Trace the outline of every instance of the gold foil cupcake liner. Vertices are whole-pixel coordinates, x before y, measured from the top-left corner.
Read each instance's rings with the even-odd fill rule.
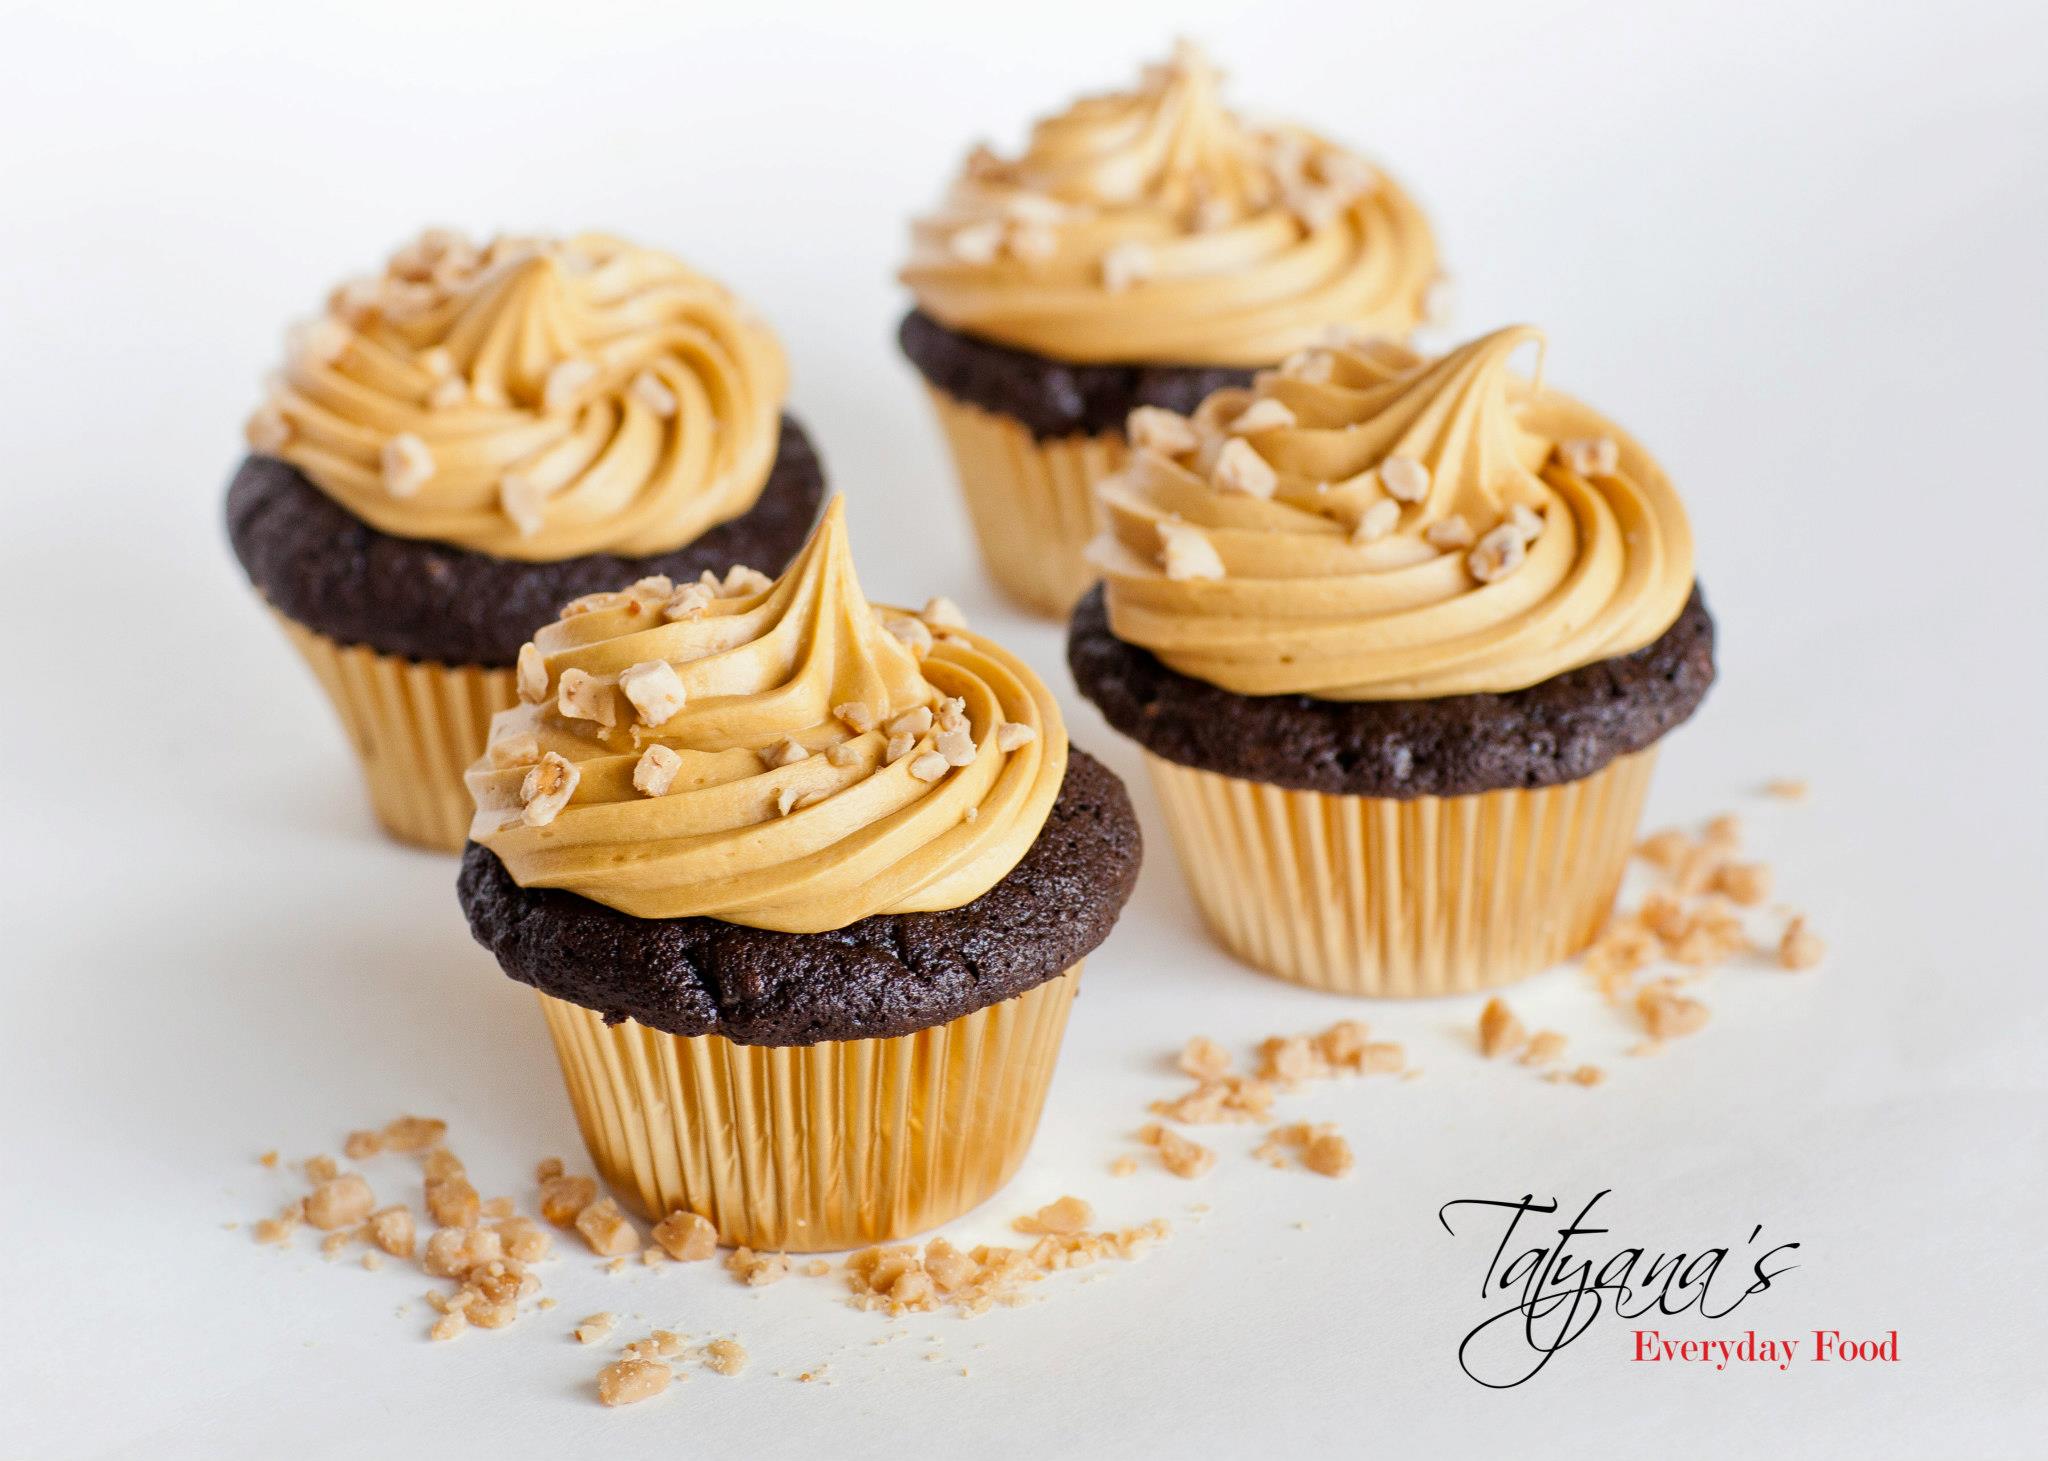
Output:
[[[329,695],[360,761],[374,813],[387,832],[402,841],[442,852],[461,850],[475,810],[462,776],[466,768],[483,754],[492,715],[517,703],[514,670],[417,662],[339,643],[279,614],[285,631]]]
[[[1550,787],[1403,800],[1297,791],[1186,767],[1146,754],[1179,859],[1207,923],[1229,951],[1267,973],[1311,987],[1348,995],[1401,997],[1461,994],[1503,986],[1576,954],[1591,942],[1608,915],[1632,848],[1655,758],[1654,747],[1617,759],[1592,776]]]
[[[604,1180],[649,1221],[686,1207],[714,1223],[722,1243],[785,1251],[837,1250],[897,1239],[939,1226],[989,1198],[1014,1174],[1036,1132],[1081,965],[1023,994],[911,1035],[789,1047],[742,1045],[717,1035],[678,1037],[628,1021],[610,1026],[592,1009],[540,995],[584,1142]]]
[[[979,408],[927,387],[951,451],[984,562],[1002,590],[1038,614],[1063,619],[1098,575],[1085,561],[1082,552],[1099,527],[1094,484],[1121,467],[1128,451],[1118,432],[1040,440],[1015,419]]]

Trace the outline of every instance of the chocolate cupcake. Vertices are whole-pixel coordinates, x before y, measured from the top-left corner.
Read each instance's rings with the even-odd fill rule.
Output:
[[[1132,463],[1101,486],[1107,529],[1090,553],[1106,579],[1073,616],[1068,659],[1083,692],[1145,749],[1183,867],[1206,919],[1226,947],[1263,970],[1311,986],[1367,996],[1457,993],[1505,984],[1582,949],[1604,921],[1629,854],[1660,738],[1691,715],[1714,679],[1713,626],[1696,588],[1688,519],[1662,469],[1629,435],[1584,405],[1509,371],[1510,356],[1542,337],[1524,326],[1493,333],[1431,361],[1379,340],[1319,349],[1205,401],[1190,419],[1151,409],[1134,416]]]
[[[738,563],[777,572],[811,530],[824,492],[821,468],[801,428],[782,412],[787,368],[774,336],[725,289],[664,255],[594,234],[561,241],[503,237],[479,248],[446,231],[430,231],[392,256],[382,275],[337,288],[322,316],[291,335],[285,367],[247,427],[251,451],[228,488],[227,519],[236,556],[332,698],[363,765],[375,815],[399,839],[447,851],[461,848],[472,811],[461,773],[482,751],[491,715],[514,704],[514,659],[531,629],[566,599],[636,579],[682,584]]]
[[[522,706],[497,716],[487,753],[468,774],[477,809],[458,887],[473,931],[510,976],[537,988],[583,1135],[600,1172],[646,1217],[690,1210],[713,1222],[724,1242],[806,1251],[892,1240],[943,1222],[990,1196],[1015,1171],[1034,1133],[1084,957],[1104,939],[1135,883],[1140,851],[1136,821],[1117,778],[1069,746],[1055,699],[1023,662],[964,628],[943,600],[917,614],[871,607],[859,591],[838,501],[783,578],[669,594],[640,585],[571,603],[522,658]]]
[[[1206,395],[1317,342],[1331,325],[1405,337],[1420,320],[1437,270],[1433,239],[1422,213],[1400,188],[1360,157],[1302,128],[1250,126],[1221,105],[1218,72],[1186,44],[1129,92],[1091,97],[1038,124],[1022,154],[1011,160],[977,148],[938,211],[914,224],[912,255],[901,276],[917,298],[899,341],[928,383],[990,572],[1012,597],[1040,612],[1062,618],[1094,576],[1082,553],[1097,526],[1091,484],[1122,464],[1127,414],[1143,405],[1188,412]]]

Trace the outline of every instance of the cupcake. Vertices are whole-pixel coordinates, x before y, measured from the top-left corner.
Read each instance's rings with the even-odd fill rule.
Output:
[[[1184,43],[1166,64],[1149,68],[1134,91],[1087,98],[1037,125],[1021,155],[1007,160],[977,148],[937,212],[914,224],[912,254],[901,275],[917,303],[900,328],[900,345],[924,377],[951,450],[988,569],[1006,593],[1038,612],[1063,618],[1094,575],[1083,554],[1097,527],[1091,485],[1123,462],[1127,416],[1140,405],[1188,412],[1205,396],[1318,342],[1331,325],[1405,337],[1421,319],[1437,267],[1430,227],[1406,193],[1359,156],[1300,127],[1248,125],[1221,104],[1217,71]]]
[[[240,563],[329,694],[361,760],[376,817],[398,839],[450,852],[462,847],[472,810],[461,774],[482,751],[491,715],[514,704],[514,663],[527,634],[567,599],[635,580],[683,585],[739,562],[772,573],[787,563],[815,522],[824,484],[818,460],[801,428],[783,412],[787,367],[773,334],[725,289],[663,254],[595,234],[562,241],[504,237],[478,248],[449,232],[431,231],[393,255],[382,274],[337,288],[320,317],[292,332],[283,369],[247,426],[251,451],[228,488],[227,525]]]
[[[919,614],[870,606],[857,586],[838,501],[783,578],[668,596],[640,585],[571,603],[522,658],[522,705],[495,718],[487,753],[467,775],[477,808],[458,886],[473,933],[512,978],[537,988],[584,1139],[601,1173],[645,1217],[696,1212],[728,1243],[791,1250],[837,1249],[891,1239],[943,1223],[993,1194],[1022,1161],[1040,1113],[1084,957],[1106,937],[1137,878],[1140,836],[1121,782],[1069,744],[1055,699],[1024,662],[966,629],[944,599]]]
[[[1364,996],[1453,994],[1506,984],[1584,948],[1607,914],[1626,863],[1660,739],[1693,713],[1714,677],[1713,626],[1696,587],[1688,519],[1664,472],[1640,445],[1596,411],[1511,371],[1510,358],[1542,336],[1523,326],[1485,336],[1433,360],[1379,340],[1320,349],[1204,401],[1191,420],[1151,411],[1132,433],[1147,444],[1101,489],[1107,528],[1090,553],[1106,581],[1081,601],[1070,625],[1069,662],[1083,692],[1144,749],[1194,898],[1219,939],[1247,963],[1300,984]]]

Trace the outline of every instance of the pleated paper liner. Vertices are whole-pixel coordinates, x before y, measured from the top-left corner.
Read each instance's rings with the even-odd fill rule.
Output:
[[[985,565],[1002,589],[1020,604],[1042,615],[1063,619],[1098,575],[1083,560],[1082,551],[1098,529],[1094,484],[1123,464],[1127,451],[1121,434],[1077,435],[1041,441],[1014,419],[987,411],[927,388],[950,447]]]
[[[1021,995],[911,1035],[786,1047],[742,1045],[718,1036],[679,1037],[627,1021],[609,1027],[596,1011],[540,995],[584,1142],[604,1179],[627,1204],[652,1221],[685,1207],[713,1222],[723,1243],[798,1252],[848,1249],[901,1238],[944,1224],[992,1196],[1016,1172],[1035,1133],[1080,972],[1080,965]]]
[[[1655,758],[1654,747],[1618,759],[1590,777],[1550,787],[1402,800],[1297,791],[1186,767],[1146,754],[1177,853],[1207,924],[1230,952],[1267,973],[1310,987],[1348,995],[1406,997],[1462,994],[1506,985],[1576,954],[1591,942],[1608,915],[1632,848]]]
[[[280,614],[280,623],[329,695],[359,758],[375,816],[396,839],[434,850],[457,852],[464,845],[474,806],[462,779],[463,771],[483,753],[492,715],[517,703],[514,670],[420,663],[333,641]]]

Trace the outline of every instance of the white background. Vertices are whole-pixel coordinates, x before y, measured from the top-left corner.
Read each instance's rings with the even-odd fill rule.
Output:
[[[0,5],[0,357],[4,581],[15,628],[3,676],[1,1159],[0,1452],[10,1457],[678,1454],[1007,1455],[1295,1452],[1886,1456],[2039,1454],[2044,1135],[2043,349],[2048,103],[2039,8],[1961,3],[827,6],[393,4],[334,9],[272,4]],[[868,590],[901,601],[946,591],[1062,689],[1077,741],[1132,774],[1137,760],[1069,690],[1057,630],[1010,615],[983,584],[914,375],[892,348],[904,225],[980,135],[1013,144],[1030,115],[1130,75],[1181,30],[1212,45],[1247,108],[1306,119],[1384,159],[1438,223],[1465,333],[1524,318],[1551,330],[1550,378],[1606,408],[1658,450],[1691,502],[1725,670],[1699,718],[1667,742],[1653,821],[1734,810],[1834,951],[1810,976],[1745,966],[1718,976],[1708,1031],[1652,1062],[1573,970],[1532,981],[1515,1001],[1612,1076],[1590,1093],[1477,1060],[1468,1042],[1477,1000],[1361,1009],[1256,978],[1204,943],[1146,789],[1133,781],[1153,850],[1137,901],[1090,969],[1034,1156],[1009,1191],[957,1231],[992,1239],[1014,1213],[1073,1190],[1118,1222],[1167,1215],[1177,1235],[1152,1257],[982,1319],[891,1323],[844,1308],[826,1280],[748,1291],[708,1267],[605,1277],[587,1255],[549,1265],[555,1312],[434,1347],[416,1275],[261,1249],[224,1223],[261,1216],[298,1189],[253,1156],[333,1151],[346,1129],[410,1109],[442,1114],[481,1185],[522,1192],[539,1155],[581,1156],[532,1000],[467,940],[444,861],[375,836],[339,731],[226,553],[219,497],[281,327],[423,223],[619,232],[676,250],[758,302],[789,343],[799,410],[845,491]],[[1528,1386],[1489,1393],[1455,1367],[1491,1243],[1436,1227],[1441,1202],[1531,1192],[1575,1203],[1606,1186],[1614,1240],[1685,1249],[1765,1233],[1801,1243],[1802,1267],[1726,1321],[1672,1320],[1677,1335],[1900,1331],[1900,1365],[1730,1372],[1628,1364],[1628,1326],[1605,1320]],[[1207,1180],[1107,1176],[1186,1035],[1250,1041],[1360,1012],[1411,1048],[1423,1080],[1320,1088],[1288,1109],[1344,1126],[1361,1163],[1343,1183],[1256,1166],[1235,1131]],[[756,1363],[737,1381],[700,1373],[651,1406],[602,1411],[567,1324],[601,1307],[747,1343]],[[1808,805],[1765,804],[1753,788],[1784,774],[1813,779]],[[396,1195],[405,1166],[369,1168]]]

